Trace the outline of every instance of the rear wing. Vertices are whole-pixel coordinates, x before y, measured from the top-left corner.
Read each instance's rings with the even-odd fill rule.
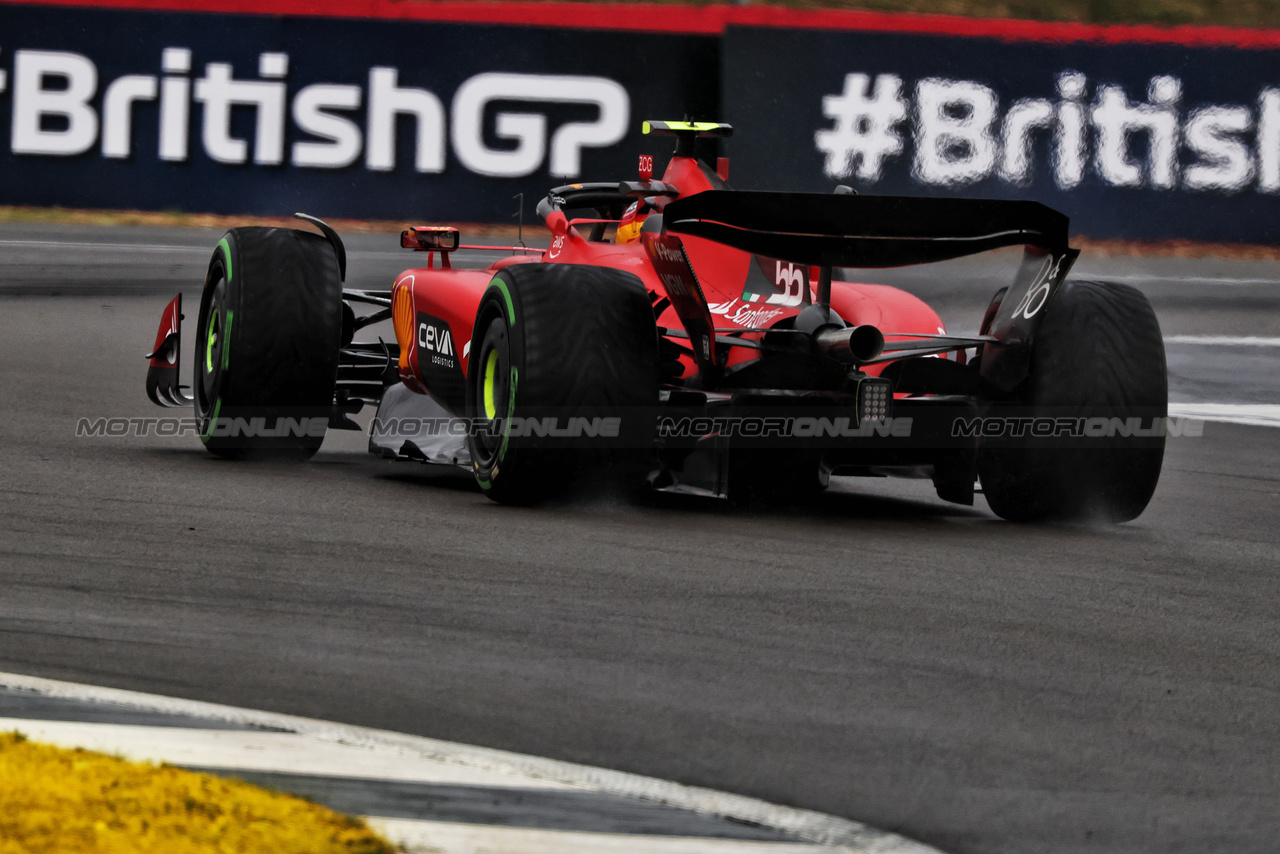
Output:
[[[1038,203],[1023,201],[712,190],[670,202],[663,210],[666,231],[706,238],[741,250],[811,266],[883,268],[942,261],[1011,245],[1033,245],[1056,255],[1068,250],[1068,217]]]
[[[701,237],[744,251],[805,265],[825,268],[828,282],[831,267],[885,268],[944,261],[1007,246],[1026,246],[1023,261],[984,334],[967,344],[985,346],[981,374],[996,386],[1010,391],[1026,377],[1030,348],[1044,310],[1080,253],[1068,246],[1068,218],[1055,210],[1031,201],[877,196],[714,190],[668,202],[663,211],[663,231]]]

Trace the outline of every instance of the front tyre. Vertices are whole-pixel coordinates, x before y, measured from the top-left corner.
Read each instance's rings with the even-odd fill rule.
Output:
[[[476,481],[491,499],[506,504],[526,504],[559,494],[587,477],[642,481],[652,450],[653,414],[658,394],[657,334],[649,296],[640,279],[631,273],[589,266],[533,263],[509,266],[496,275],[479,303],[468,360],[466,411],[478,429],[469,430],[468,444]]]
[[[324,438],[334,395],[342,329],[342,284],[336,256],[327,240],[311,233],[282,228],[249,227],[230,230],[217,245],[209,266],[200,307],[194,354],[194,408],[202,442],[209,451],[223,457],[275,457],[306,459],[315,454]]]
[[[1165,353],[1159,324],[1150,303],[1139,290],[1120,284],[1091,281],[1064,282],[1050,302],[1032,345],[1029,376],[1020,391],[1018,404],[1007,408],[993,407],[989,415],[1020,415],[1023,435],[982,440],[978,457],[979,476],[987,502],[995,514],[1012,521],[1089,520],[1124,522],[1140,516],[1154,493],[1162,466],[1168,398]],[[1032,436],[1038,425],[1051,425],[1054,436]]]

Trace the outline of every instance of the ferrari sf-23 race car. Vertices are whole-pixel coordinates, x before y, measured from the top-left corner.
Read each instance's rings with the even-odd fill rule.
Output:
[[[466,467],[486,494],[500,503],[528,503],[603,478],[742,501],[784,499],[819,492],[834,474],[930,478],[941,498],[969,506],[980,490],[994,513],[1011,520],[1083,519],[1130,520],[1144,511],[1157,485],[1166,441],[1167,381],[1163,341],[1154,311],[1140,291],[1120,284],[1065,279],[1079,252],[1069,247],[1066,216],[1026,201],[866,196],[840,186],[833,194],[736,191],[727,186],[727,159],[711,167],[694,156],[698,137],[730,136],[727,124],[650,121],[644,132],[675,137],[675,151],[659,181],[645,156],[634,180],[557,186],[537,206],[551,239],[548,248],[462,246],[457,228],[418,226],[402,231],[401,246],[426,253],[425,264],[400,273],[390,291],[345,289],[346,257],[340,237],[321,220],[298,214],[320,231],[251,227],[227,231],[212,255],[199,307],[191,397],[179,386],[181,295],[167,306],[151,354],[146,391],[160,405],[192,405],[205,448],[221,457],[310,457],[329,429],[364,429],[351,418],[366,405],[378,406],[369,430],[371,451],[383,457]],[[883,268],[935,262],[1009,246],[1025,247],[1013,282],[996,290],[975,335],[949,335],[936,311],[904,289],[834,280],[848,268]],[[457,249],[501,252],[485,269],[464,269],[450,262]],[[390,319],[396,341],[356,341],[361,330]]]

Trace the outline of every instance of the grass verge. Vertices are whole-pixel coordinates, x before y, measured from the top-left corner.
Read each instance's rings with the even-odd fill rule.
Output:
[[[81,749],[65,749],[30,741],[17,732],[0,733],[0,854],[224,854],[393,854],[397,849],[358,820],[293,796],[258,788],[243,782],[161,765],[134,762]]]

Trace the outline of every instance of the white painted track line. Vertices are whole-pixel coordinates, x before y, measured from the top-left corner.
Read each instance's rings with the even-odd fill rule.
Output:
[[[1261,347],[1280,347],[1280,337],[1237,336],[1215,335],[1178,335],[1174,336],[1167,336],[1164,340],[1166,344],[1182,344],[1208,346],[1238,346]]]
[[[5,239],[0,239],[0,248],[29,249],[56,249],[68,251],[82,251],[145,254],[192,254],[207,255],[213,251],[214,243],[183,244],[106,243],[100,242]],[[347,249],[347,259],[371,259],[406,258],[412,261],[412,254],[388,239],[387,247],[382,250]],[[496,257],[493,253],[501,251],[503,247],[495,246],[490,250],[461,250],[451,254],[455,257]]]
[[[1169,416],[1174,417],[1199,418],[1205,420],[1255,426],[1280,427],[1280,404],[1235,404],[1213,403],[1171,403],[1169,405]]]
[[[185,766],[282,773],[336,775],[352,778],[465,785],[566,790],[582,790],[587,788],[553,781],[514,776],[425,757],[403,750],[372,750],[368,747],[303,739],[292,733],[203,729],[0,718],[0,731],[19,730],[34,740],[120,755],[134,761],[166,762]]]
[[[206,253],[212,251],[212,247],[203,245],[144,244],[124,243],[107,243],[64,241],[5,239],[0,241],[0,247],[27,248],[55,248],[67,250],[81,250],[152,253],[188,253],[197,252]]]
[[[510,775],[416,756],[407,751],[370,750],[368,746],[321,742],[292,733],[203,729],[0,718],[0,731],[18,730],[34,740],[66,747],[80,747],[133,760],[221,770],[314,775],[435,784],[563,791],[593,791],[588,787]],[[818,854],[851,850],[815,844],[539,829],[444,821],[367,816],[374,827],[410,854],[480,854],[486,852],[509,854],[771,854]]]
[[[1084,271],[1074,274],[1074,278],[1097,278],[1117,282],[1137,285],[1144,284],[1168,284],[1210,286],[1243,286],[1276,285],[1280,284],[1280,278],[1216,276],[1177,276],[1141,273],[1137,274],[1127,274],[1091,273]]]
[[[665,836],[637,836],[588,832],[482,826],[470,824],[370,817],[369,825],[404,847],[407,854],[553,854],[823,854],[852,850],[811,844]]]
[[[509,788],[521,779],[526,787],[567,787],[625,797],[777,830],[815,846],[851,854],[941,854],[935,848],[847,819],[777,805],[752,798],[627,773],[416,736],[293,716],[0,672],[0,687],[35,692],[44,696],[120,705],[129,708],[280,730],[318,750],[341,746],[379,754],[365,759],[363,768],[379,762],[421,763],[415,767],[459,766],[474,773],[501,775]],[[449,854],[477,854],[481,851],[508,854],[542,854],[536,850],[504,848],[497,844],[444,850]],[[654,836],[633,836],[643,847],[612,850],[634,854],[660,850],[652,846]],[[338,777],[347,773],[346,763],[327,772]],[[53,727],[55,722],[40,721],[39,725]],[[420,854],[433,849],[417,848]],[[259,746],[273,743],[267,738]],[[774,851],[779,843],[768,843]]]

